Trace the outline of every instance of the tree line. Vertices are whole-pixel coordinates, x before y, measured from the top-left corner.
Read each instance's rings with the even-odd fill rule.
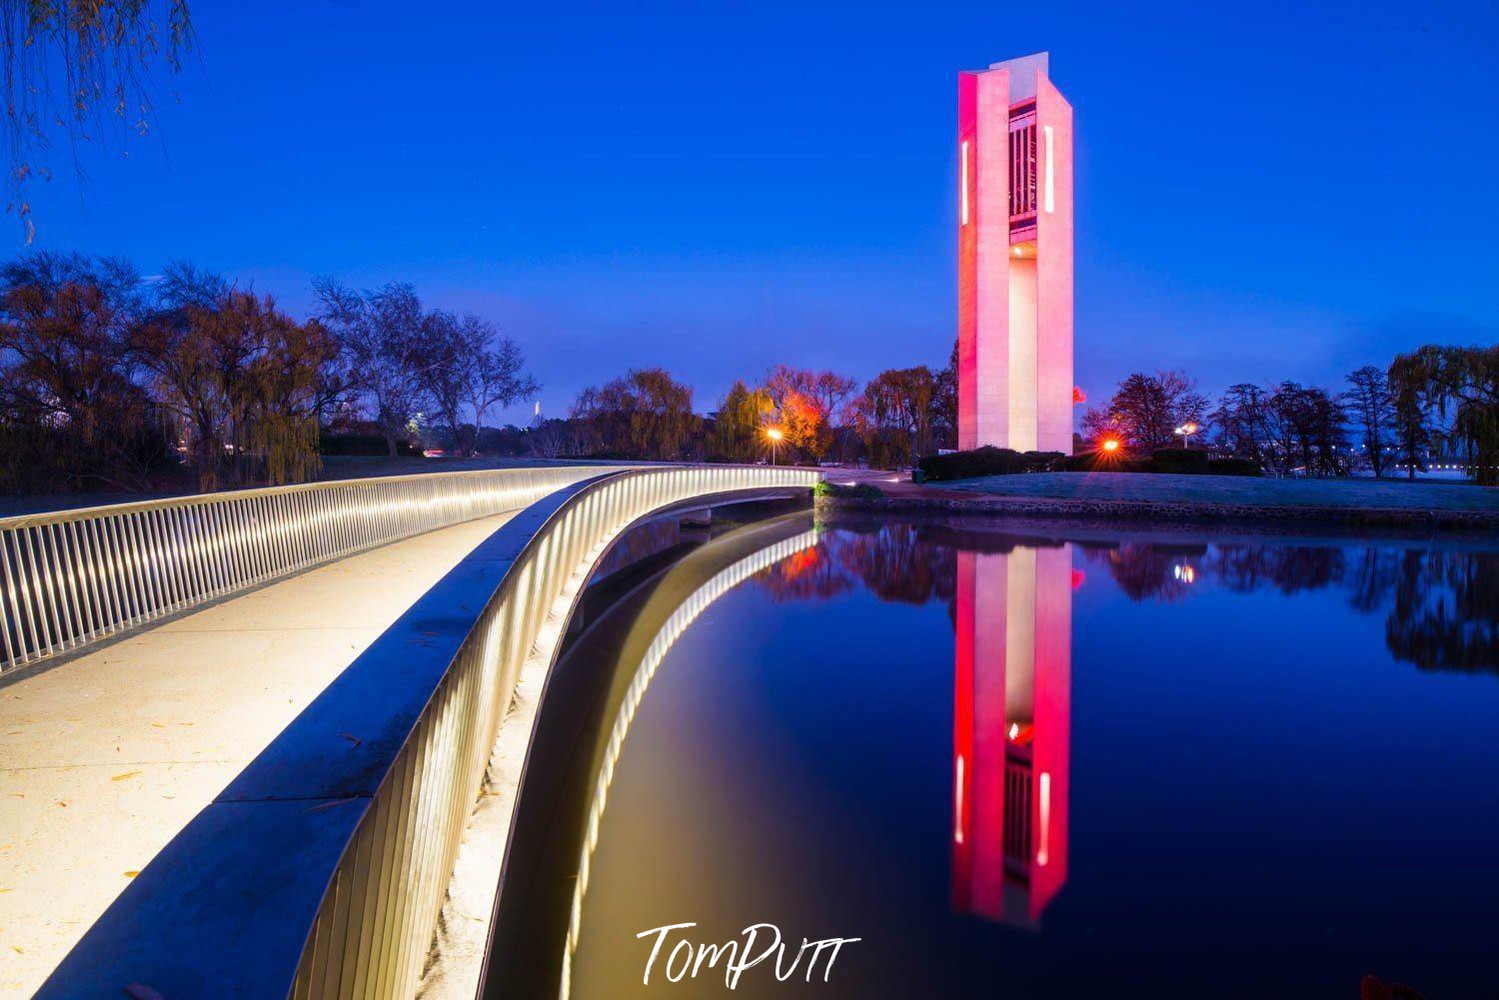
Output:
[[[1340,391],[1287,380],[1270,387],[1240,382],[1229,387],[1214,404],[1197,390],[1195,381],[1182,372],[1133,373],[1121,382],[1108,402],[1083,414],[1080,445],[1097,449],[1112,440],[1124,451],[1141,453],[1198,442],[1222,455],[1247,459],[1279,474],[1339,476],[1365,470],[1378,477],[1398,472],[1410,477],[1441,459],[1460,465],[1482,485],[1499,485],[1499,346],[1477,347],[1429,345],[1396,357],[1386,369],[1368,364],[1348,374]]]
[[[528,433],[526,443],[533,453],[547,457],[594,457],[751,463],[773,457],[782,463],[861,462],[890,469],[908,466],[920,455],[955,445],[957,413],[956,351],[947,367],[934,372],[926,366],[886,370],[864,384],[842,373],[777,365],[756,380],[737,379],[707,415],[695,412],[693,390],[661,368],[639,369],[579,393],[567,418],[548,421]]]
[[[410,285],[397,283],[359,293],[328,279],[316,283],[316,315],[301,322],[280,309],[274,299],[185,263],[145,280],[126,260],[37,252],[0,266],[0,489],[10,492],[148,488],[182,469],[203,489],[307,481],[320,471],[320,437],[329,432],[373,434],[393,456],[424,420],[444,423],[459,450],[473,453],[485,416],[537,391],[518,346],[478,316],[426,308]]]
[[[538,421],[528,428],[485,426],[488,417],[539,390],[518,345],[481,317],[427,307],[409,283],[358,291],[329,278],[316,281],[314,315],[297,321],[266,296],[184,263],[147,279],[121,259],[35,252],[0,266],[0,491],[160,488],[175,470],[201,489],[304,481],[318,475],[322,451],[354,442],[389,455],[421,445],[444,453],[735,462],[863,462],[882,468],[907,468],[918,458],[957,445],[957,345],[942,369],[923,365],[885,370],[862,385],[844,373],[777,365],[758,378],[736,380],[708,414],[697,413],[693,390],[663,368],[640,368],[579,392],[566,418]],[[1413,475],[1437,458],[1461,463],[1482,483],[1499,483],[1499,348],[1432,346],[1350,373],[1339,390],[1296,383],[1231,385],[1214,403],[1180,370],[1128,375],[1105,404],[1085,411],[1074,452],[1111,442],[1128,455],[1184,445],[1253,461],[1279,474],[1344,475],[1357,470]]]

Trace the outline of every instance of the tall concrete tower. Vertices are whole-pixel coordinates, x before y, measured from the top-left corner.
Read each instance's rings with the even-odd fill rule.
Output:
[[[989,446],[1071,453],[1073,401],[1073,110],[1048,78],[1048,53],[1038,53],[959,74],[959,449]]]

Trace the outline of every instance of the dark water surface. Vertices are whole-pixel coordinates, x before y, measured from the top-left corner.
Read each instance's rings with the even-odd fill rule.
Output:
[[[566,883],[578,912],[565,970],[573,997],[1357,997],[1364,974],[1411,985],[1430,1000],[1499,996],[1499,551],[1470,542],[1295,539],[994,524],[811,523],[808,518],[700,566],[698,576],[640,618],[594,667],[616,671],[614,696],[595,725],[599,751],[582,786],[583,867],[574,857]],[[825,950],[805,983],[810,949],[787,981],[777,981],[774,955],[725,989],[725,958],[673,984],[688,952],[671,953],[678,942],[725,944],[755,923],[775,924],[790,944],[780,967],[788,971],[803,939],[849,938],[828,975]],[[668,934],[643,986],[656,927],[696,923]]]

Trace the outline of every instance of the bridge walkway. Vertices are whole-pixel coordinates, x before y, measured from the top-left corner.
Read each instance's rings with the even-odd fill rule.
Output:
[[[365,648],[481,541],[515,515],[510,512],[430,532],[341,560],[172,619],[0,688],[0,997],[29,997],[136,874]]]

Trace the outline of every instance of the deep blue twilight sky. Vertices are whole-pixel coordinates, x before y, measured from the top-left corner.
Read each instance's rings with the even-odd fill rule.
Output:
[[[734,376],[754,377],[775,362],[842,369],[863,379],[887,367],[945,363],[954,332],[955,72],[1044,48],[1077,115],[1077,379],[1095,401],[1129,370],[1184,366],[1213,394],[1233,380],[1337,382],[1346,370],[1429,340],[1498,341],[1499,241],[1499,6],[1490,1],[1455,4],[968,3],[509,4],[307,0],[268,5],[194,0],[199,48],[162,109],[161,138],[131,143],[129,158],[85,154],[83,189],[66,166],[34,198],[41,247],[128,255],[148,274],[181,257],[254,284],[300,315],[311,305],[310,279],[328,273],[360,287],[410,279],[430,304],[482,312],[520,341],[544,384],[543,408],[560,416],[579,388],[637,366],[664,365],[695,386],[697,408],[710,410]]]

